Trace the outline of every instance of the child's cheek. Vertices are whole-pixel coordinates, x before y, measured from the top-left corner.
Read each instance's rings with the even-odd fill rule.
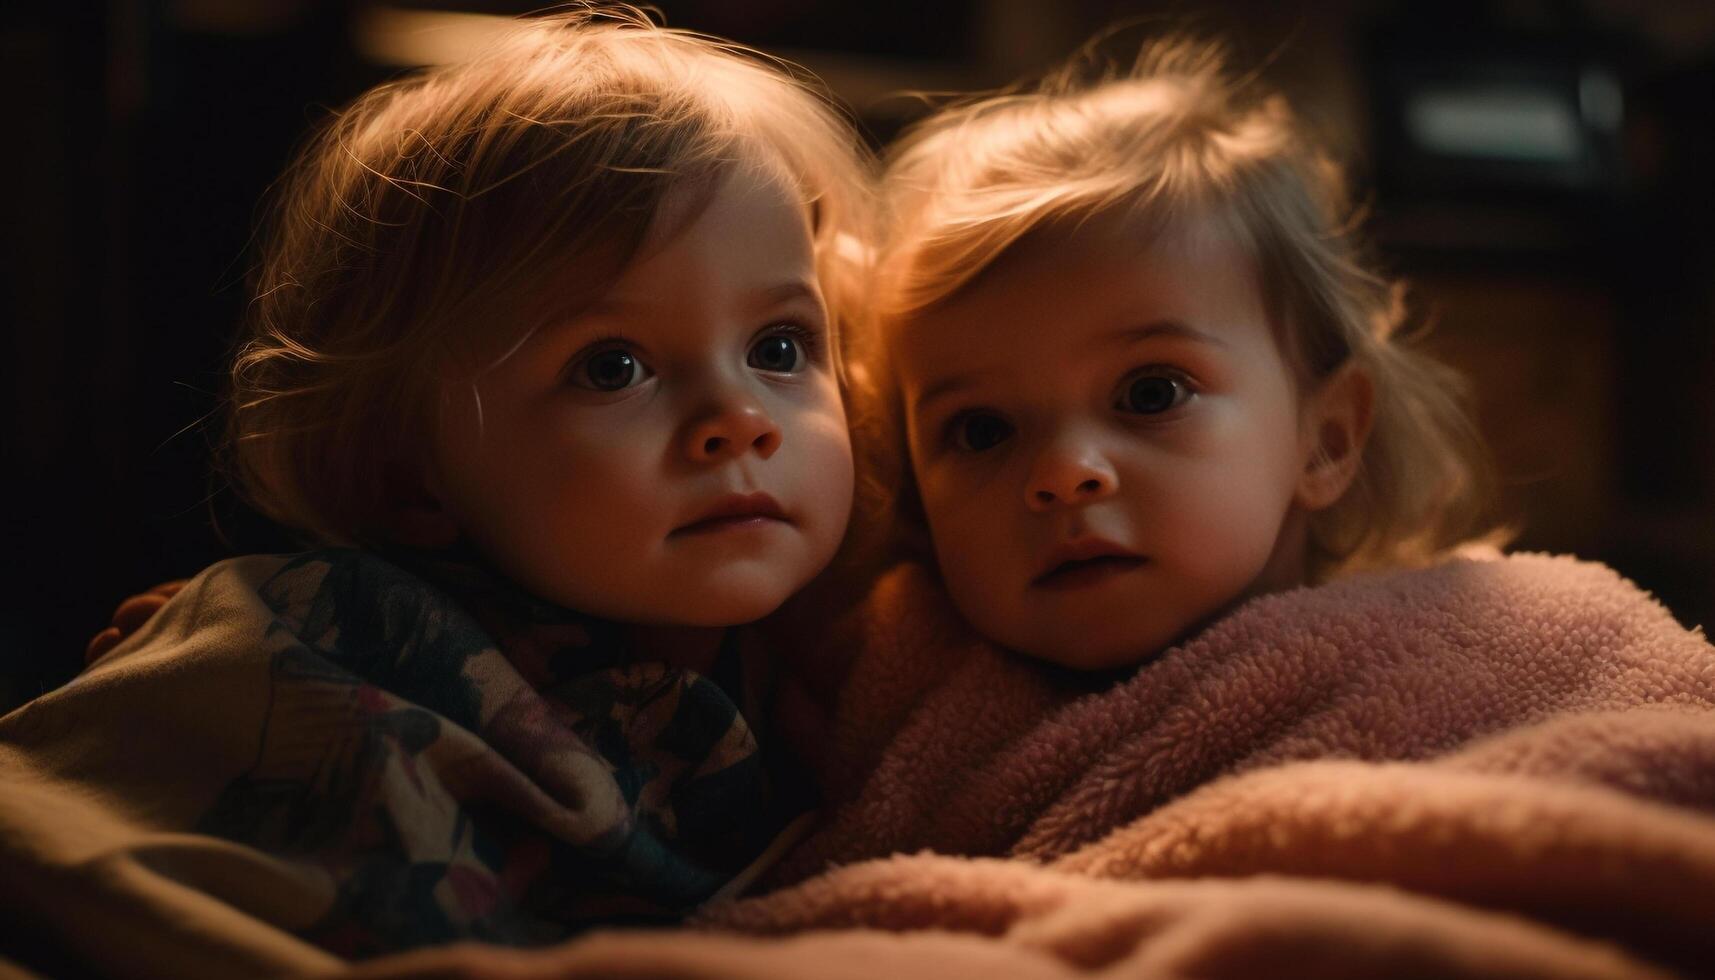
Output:
[[[951,581],[949,586],[962,593],[973,594],[998,588],[1002,573],[1020,560],[1014,552],[1018,541],[1004,508],[998,506],[997,494],[992,486],[985,492],[966,492],[952,481],[944,481],[925,502],[925,509],[940,566]]]

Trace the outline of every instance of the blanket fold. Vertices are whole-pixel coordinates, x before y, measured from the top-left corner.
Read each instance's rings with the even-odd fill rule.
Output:
[[[845,800],[825,826],[787,859],[778,880],[803,884],[707,916],[712,926],[768,933],[839,927],[976,931],[1013,945],[1083,923],[1134,957],[1180,948],[1197,954],[1162,975],[1244,976],[1263,962],[1242,951],[1264,949],[1362,973],[1464,976],[1708,974],[1715,970],[1715,648],[1607,567],[1563,558],[1518,555],[1366,577],[1256,599],[1109,687],[1094,691],[961,633],[945,596],[924,569],[902,566],[881,582],[845,634],[859,646],[835,723],[828,779]],[[1138,910],[1169,901],[1237,903],[1253,914],[1209,932],[1210,909],[1104,927],[1093,879]],[[1077,898],[1048,911],[1008,906],[1041,873]],[[1025,867],[920,853],[1021,858]],[[1387,911],[1398,932],[1380,931],[1370,908]]]
[[[540,946],[606,923],[675,922],[742,873],[797,811],[745,716],[762,703],[761,652],[729,632],[709,675],[632,656],[612,625],[531,599],[480,567],[452,560],[406,567],[369,552],[334,549],[291,556],[252,556],[220,563],[192,580],[131,636],[102,654],[84,674],[0,720],[0,930],[52,948],[34,958],[118,976],[222,977],[327,970],[355,958],[463,939]]]
[[[1455,561],[1435,568],[1363,578],[1256,599],[1107,690],[1089,696],[1058,682],[1054,673],[972,640],[945,642],[950,607],[934,580],[921,569],[903,566],[882,583],[861,615],[889,623],[918,642],[870,643],[856,659],[836,725],[833,783],[856,800],[839,812],[835,826],[799,851],[784,877],[799,876],[822,865],[919,848],[1052,859],[1221,776],[1308,758],[1423,762],[1463,749],[1496,755],[1489,764],[1502,772],[1548,751],[1561,724],[1591,726],[1586,747],[1549,764],[1549,775],[1603,782],[1600,766],[1619,750],[1606,740],[1646,738],[1608,777],[1628,791],[1658,763],[1691,766],[1667,800],[1692,804],[1711,791],[1704,746],[1647,739],[1633,715],[1678,706],[1692,712],[1693,729],[1715,701],[1715,666],[1702,635],[1681,629],[1668,612],[1604,566],[1526,554],[1496,561]],[[949,661],[925,688],[900,697],[898,677],[922,676],[921,658]],[[1479,745],[1484,736],[1511,731],[1518,760]],[[848,772],[868,773],[856,786]]]

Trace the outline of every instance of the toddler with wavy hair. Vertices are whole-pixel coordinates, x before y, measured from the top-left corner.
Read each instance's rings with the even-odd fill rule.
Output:
[[[528,591],[563,605],[617,620],[727,626],[766,614],[824,563],[841,534],[848,463],[835,374],[835,237],[864,218],[863,171],[845,121],[777,66],[713,39],[653,27],[643,16],[611,11],[530,19],[484,56],[377,88],[341,114],[290,170],[276,205],[247,329],[233,365],[228,459],[237,485],[261,512],[324,543],[441,546],[461,539]],[[767,522],[784,540],[752,548],[702,547],[719,537],[681,533],[727,495],[768,492],[791,520]]]
[[[161,773],[114,776],[148,798],[137,812],[163,812],[149,787],[180,787],[161,830],[194,830],[263,852],[283,874],[255,894],[257,913],[348,956],[464,937],[523,943],[562,937],[596,922],[673,917],[755,878],[811,803],[809,784],[760,730],[771,713],[783,664],[753,632],[730,629],[768,616],[824,570],[846,532],[854,474],[840,378],[846,268],[835,242],[866,238],[872,178],[854,129],[818,88],[788,66],[717,39],[663,28],[631,8],[583,8],[521,21],[484,53],[381,85],[335,116],[292,164],[273,201],[247,327],[233,357],[226,462],[236,487],[264,514],[301,533],[317,551],[223,561],[197,576],[130,637],[99,653],[80,691],[148,683],[147,665],[166,657],[178,680],[137,703],[184,720],[181,727],[137,724]],[[187,734],[210,765],[178,771]],[[213,849],[211,867],[245,852]]]
[[[1482,530],[1487,478],[1482,451],[1453,374],[1403,342],[1397,288],[1366,266],[1351,228],[1337,170],[1308,142],[1281,98],[1229,80],[1218,45],[1174,39],[1147,46],[1132,69],[1085,83],[1074,66],[1034,89],[962,101],[931,116],[894,146],[882,180],[887,224],[876,259],[874,367],[863,374],[880,408],[866,424],[879,451],[870,488],[919,519],[952,600],[977,631],[1009,648],[1072,667],[1109,669],[1146,659],[1249,596],[1324,580],[1354,569],[1425,563]],[[886,457],[902,450],[911,467],[887,490]]]

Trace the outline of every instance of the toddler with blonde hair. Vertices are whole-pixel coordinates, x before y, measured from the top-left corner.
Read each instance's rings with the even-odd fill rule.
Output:
[[[840,382],[841,240],[864,238],[871,176],[855,131],[818,88],[783,64],[719,40],[660,27],[633,9],[582,8],[521,21],[486,52],[379,86],[336,115],[295,161],[273,199],[249,317],[232,366],[226,462],[236,486],[263,514],[302,533],[317,551],[233,559],[204,571],[57,697],[98,699],[74,709],[134,733],[132,747],[93,742],[76,778],[129,788],[151,831],[194,831],[241,847],[185,842],[221,880],[229,903],[348,956],[461,938],[538,943],[599,923],[673,918],[721,893],[741,890],[778,851],[813,799],[807,781],[762,730],[775,698],[780,663],[754,633],[730,629],[769,616],[829,564],[847,527],[854,475]],[[146,698],[121,695],[167,676]]]
[[[917,513],[953,603],[979,632],[1009,648],[1079,669],[1131,665],[1178,641],[1247,597],[1325,580],[1354,569],[1426,563],[1481,530],[1487,471],[1454,374],[1403,343],[1397,289],[1366,266],[1352,232],[1337,170],[1306,139],[1282,99],[1228,79],[1218,46],[1175,39],[1148,46],[1132,70],[1082,84],[1070,68],[1038,89],[971,99],[937,112],[894,146],[883,178],[887,225],[875,263],[873,368],[864,375],[881,408],[867,424],[881,450],[874,485],[885,487],[885,457],[901,446],[910,463],[896,490],[905,514]]]

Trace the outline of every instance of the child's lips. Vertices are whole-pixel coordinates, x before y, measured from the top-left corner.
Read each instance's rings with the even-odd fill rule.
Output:
[[[1031,582],[1032,587],[1052,591],[1063,591],[1091,586],[1142,566],[1147,560],[1144,556],[1114,542],[1099,538],[1082,538],[1061,546],[1050,552],[1040,572]]]
[[[1145,562],[1144,558],[1111,556],[1065,563],[1033,581],[1034,587],[1048,591],[1068,591],[1087,587],[1102,583],[1110,578],[1141,567]]]
[[[764,492],[745,494],[732,494],[722,497],[691,520],[670,532],[669,537],[708,534],[789,522],[784,511],[773,497]]]

